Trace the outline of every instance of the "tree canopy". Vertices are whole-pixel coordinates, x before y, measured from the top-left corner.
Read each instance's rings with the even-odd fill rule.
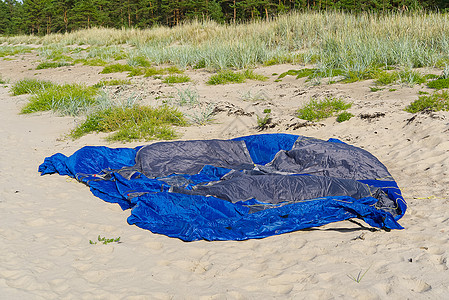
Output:
[[[219,22],[241,22],[259,19],[269,19],[279,14],[295,10],[311,9],[316,10],[336,9],[345,11],[356,12],[366,11],[383,12],[393,10],[406,11],[419,9],[449,11],[449,1],[445,0],[25,0],[21,1],[13,0],[0,0],[0,34],[36,34],[40,35],[61,32],[67,32],[83,28],[100,27],[123,28],[121,27],[146,28],[155,25],[161,25],[174,26],[185,20],[192,19],[209,19]]]

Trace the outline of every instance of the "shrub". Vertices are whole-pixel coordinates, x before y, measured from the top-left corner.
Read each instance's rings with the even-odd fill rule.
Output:
[[[307,104],[302,108],[298,110],[298,118],[310,121],[318,121],[332,116],[335,113],[349,108],[353,105],[351,103],[347,103],[340,99],[330,98],[326,98],[323,100],[319,100],[313,99]]]
[[[352,118],[354,115],[351,113],[345,111],[339,114],[338,115],[336,121],[340,123],[348,120]]]
[[[449,91],[443,91],[441,92],[436,92],[431,95],[427,96],[422,96],[420,97],[405,108],[405,111],[412,113],[416,113],[422,111],[428,110],[433,111],[441,111],[439,110],[449,111]]]
[[[440,89],[449,88],[449,78],[447,79],[438,79],[428,82],[427,85],[428,87],[439,90]]]

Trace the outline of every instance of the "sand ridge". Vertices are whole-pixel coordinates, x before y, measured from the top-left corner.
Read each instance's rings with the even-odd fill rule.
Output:
[[[251,81],[241,84],[209,86],[204,83],[212,73],[202,70],[186,71],[194,82],[170,86],[157,79],[137,77],[131,78],[132,85],[123,88],[111,87],[110,92],[124,97],[135,93],[144,104],[157,105],[174,100],[178,89],[191,88],[198,92],[201,103],[196,107],[179,107],[187,114],[196,113],[210,103],[222,107],[211,124],[181,128],[182,139],[225,138],[258,133],[256,118],[267,108],[271,109],[274,127],[263,131],[292,133],[325,139],[335,137],[369,151],[385,164],[398,183],[408,204],[408,212],[399,222],[406,230],[388,232],[375,230],[347,221],[262,239],[239,242],[184,242],[127,225],[128,212],[94,197],[86,186],[63,176],[40,176],[36,169],[46,156],[59,152],[69,155],[84,145],[105,145],[113,147],[134,147],[142,142],[108,144],[103,138],[105,134],[93,134],[74,141],[64,137],[80,120],[47,113],[19,115],[20,108],[26,103],[28,95],[12,97],[8,91],[12,83],[23,78],[38,78],[58,82],[95,84],[102,78],[126,78],[126,73],[98,74],[102,67],[74,66],[35,71],[37,57],[27,53],[12,61],[0,60],[0,73],[11,82],[0,87],[0,141],[0,254],[0,299],[250,299],[256,298],[319,299],[444,299],[449,292],[449,215],[447,209],[449,201],[449,112],[409,114],[402,109],[418,97],[418,91],[430,91],[423,86],[394,86],[396,91],[371,92],[372,81],[314,85],[302,79],[287,77],[276,83],[274,74],[304,66],[283,65],[257,68],[255,72],[269,76],[266,82]],[[321,98],[326,96],[339,97],[354,103],[350,111],[356,116],[347,122],[337,123],[333,117],[313,125],[295,118],[295,110],[313,97]],[[121,236],[121,243],[90,245],[100,235],[110,238]],[[262,100],[248,101],[241,95],[263,93]],[[366,272],[359,284],[351,278]]]

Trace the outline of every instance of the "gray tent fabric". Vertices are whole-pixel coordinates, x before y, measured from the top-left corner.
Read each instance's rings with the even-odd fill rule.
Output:
[[[291,150],[285,151],[279,151],[273,161],[266,165],[272,167],[278,171],[299,174],[308,174],[320,176],[327,176],[340,178],[357,180],[370,179],[391,179],[391,176],[386,168],[378,159],[368,152],[356,147],[350,145],[339,143],[331,143],[313,138],[300,137],[295,143]]]

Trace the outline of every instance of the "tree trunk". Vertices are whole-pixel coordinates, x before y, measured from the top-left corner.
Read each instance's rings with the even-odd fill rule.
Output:
[[[234,7],[233,5],[233,21],[235,25],[236,22],[236,0],[234,0],[233,3]]]
[[[47,34],[50,34],[51,30],[51,16],[48,16],[47,27]]]
[[[68,21],[67,14],[67,10],[65,7],[64,11],[64,15],[63,19],[65,26],[65,32],[67,32],[68,28]]]

